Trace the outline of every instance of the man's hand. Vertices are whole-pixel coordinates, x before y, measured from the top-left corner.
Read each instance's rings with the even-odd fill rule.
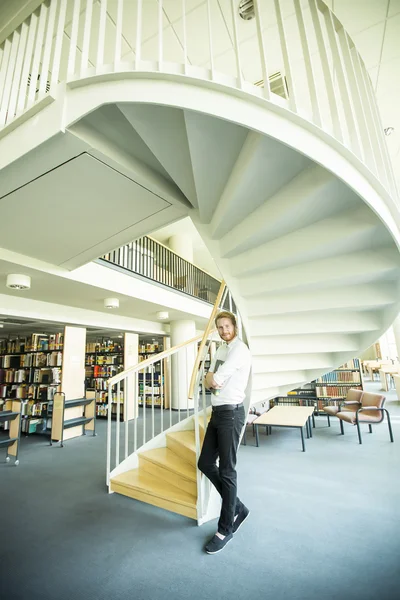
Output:
[[[208,389],[221,389],[222,386],[218,385],[215,381],[213,377],[214,373],[209,371],[204,379],[205,387]]]

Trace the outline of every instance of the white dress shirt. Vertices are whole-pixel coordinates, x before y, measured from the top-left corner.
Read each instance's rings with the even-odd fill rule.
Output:
[[[249,349],[245,343],[236,336],[229,344],[223,343],[217,350],[210,366],[210,371],[214,373],[213,378],[216,383],[222,387],[217,395],[212,394],[212,406],[218,406],[228,404],[240,404],[244,399],[251,368],[251,354]]]

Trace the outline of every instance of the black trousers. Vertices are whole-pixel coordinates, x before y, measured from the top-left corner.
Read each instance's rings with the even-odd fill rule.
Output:
[[[245,416],[243,404],[237,407],[229,406],[214,407],[210,421],[208,425],[198,463],[198,467],[212,483],[222,497],[222,505],[220,517],[218,524],[218,532],[226,536],[232,532],[234,516],[238,514],[243,505],[237,496],[237,484],[236,461],[237,450],[241,432],[244,425]],[[219,465],[215,464],[219,457]]]

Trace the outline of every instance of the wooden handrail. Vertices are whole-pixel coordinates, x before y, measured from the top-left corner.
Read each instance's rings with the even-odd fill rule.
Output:
[[[205,331],[197,354],[191,378],[188,397],[193,400],[194,394],[194,390],[197,376],[200,365],[202,353],[207,342],[208,338],[212,332],[216,331],[213,325],[216,316],[223,296],[224,291],[226,286],[225,281],[222,281],[214,306]]]
[[[135,365],[116,375],[108,380],[108,385],[114,385],[123,379],[130,374],[134,373],[141,370],[154,363],[164,359],[174,354],[182,348],[186,346],[189,346],[196,342],[200,341],[204,335],[200,334],[199,335],[160,353]]]

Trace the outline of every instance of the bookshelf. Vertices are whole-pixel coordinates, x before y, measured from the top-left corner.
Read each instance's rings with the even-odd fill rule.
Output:
[[[87,390],[92,389],[96,394],[96,417],[107,417],[108,411],[108,385],[109,379],[138,363],[138,334],[126,332],[123,336],[119,336],[115,339],[105,338],[87,343],[86,347],[85,374],[85,385]],[[121,381],[120,390],[120,421],[134,419],[136,412],[134,376],[128,377],[127,385]],[[114,387],[112,402],[112,419],[117,417],[118,404],[116,391]]]
[[[10,400],[18,400],[22,401],[20,410],[22,419],[21,430],[25,433],[36,432],[36,428],[45,423],[48,405],[53,399],[56,392],[60,390],[62,373],[64,333],[58,333],[53,335],[35,334],[15,338],[8,340],[0,340],[0,403],[3,407]],[[3,423],[3,428],[8,426]]]
[[[0,406],[4,412],[8,401],[21,400],[21,431],[26,435],[33,434],[51,435],[51,430],[53,403],[56,393],[65,393],[66,402],[84,396],[84,365],[86,329],[72,326],[65,326],[63,332],[55,334],[33,334],[0,341]],[[81,427],[70,427],[68,438],[81,435]],[[80,417],[80,409],[75,407],[70,415],[71,419]]]
[[[85,373],[85,385],[87,390],[92,388],[96,393],[96,417],[107,417],[108,405],[108,380],[119,373],[162,352],[167,343],[167,338],[146,336],[139,340],[139,335],[126,332],[123,337],[117,340],[109,338],[88,342],[86,346]],[[125,383],[121,382],[120,395],[120,421],[135,418],[138,406],[155,407],[169,408],[169,364],[167,358],[155,363],[144,372],[137,373],[135,382],[135,376],[128,378],[127,390],[123,388]],[[117,401],[116,392],[113,390],[112,407],[112,418],[117,418]]]
[[[318,416],[326,405],[336,404],[345,399],[350,388],[359,389],[363,389],[363,378],[360,361],[359,359],[355,358],[333,371],[324,375],[312,382],[308,383],[301,387],[288,392],[286,396],[278,396],[271,402],[271,406],[275,405],[284,404],[304,406],[315,406],[316,412]]]
[[[108,395],[108,380],[119,373],[124,370],[124,347],[122,340],[104,339],[86,344],[85,367],[85,386],[87,390],[94,390],[96,397],[96,417],[107,417]],[[113,398],[112,415],[115,419],[117,408],[116,398]],[[124,398],[123,389],[121,389],[121,399],[120,410],[123,418],[124,407],[123,402]]]
[[[145,373],[141,372],[138,373],[138,402],[139,406],[143,406],[145,402],[147,407],[152,407],[154,402],[154,408],[165,408],[169,407],[169,402],[166,402],[167,390],[165,390],[167,361],[163,360],[154,363],[151,367],[147,368]],[[163,351],[165,342],[161,339],[156,339],[150,343],[139,342],[139,363],[144,361]]]
[[[318,411],[323,409],[328,404],[336,404],[346,398],[349,388],[359,389],[363,390],[363,379],[360,361],[358,358],[354,358],[337,369],[329,373],[324,375],[315,381],[315,389]]]

